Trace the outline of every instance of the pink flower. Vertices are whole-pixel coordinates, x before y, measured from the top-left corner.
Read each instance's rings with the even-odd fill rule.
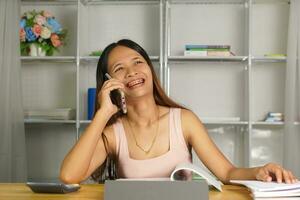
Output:
[[[62,45],[62,43],[59,39],[58,35],[56,34],[52,34],[50,39],[54,47],[58,47]]]
[[[35,21],[38,25],[42,25],[45,24],[46,20],[46,18],[44,16],[40,15],[36,15],[35,20],[34,18],[34,23]]]
[[[25,41],[26,33],[24,29],[25,28],[21,28],[19,32],[20,38],[20,39],[23,43]]]
[[[40,36],[42,31],[42,27],[40,25],[36,24],[33,26],[33,33],[37,36],[35,37],[39,37]]]
[[[47,11],[43,11],[42,15],[47,18],[50,18],[54,16],[49,12]]]

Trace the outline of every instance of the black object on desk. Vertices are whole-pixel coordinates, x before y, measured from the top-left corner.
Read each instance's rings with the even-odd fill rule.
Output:
[[[80,187],[80,185],[78,184],[68,184],[51,182],[27,182],[26,185],[30,187],[33,192],[38,193],[56,193],[60,194],[73,192],[77,191]]]

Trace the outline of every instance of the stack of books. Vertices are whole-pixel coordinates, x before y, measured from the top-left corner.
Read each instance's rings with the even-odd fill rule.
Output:
[[[263,121],[270,122],[283,122],[284,120],[284,118],[283,113],[273,112],[269,112],[265,118],[265,120]]]
[[[231,56],[232,54],[230,51],[230,45],[185,45],[184,57],[185,56],[221,56],[219,57],[227,56]]]

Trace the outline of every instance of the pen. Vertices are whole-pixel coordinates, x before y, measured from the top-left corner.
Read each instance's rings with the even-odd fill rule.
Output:
[[[123,113],[126,114],[127,112],[127,108],[125,99],[125,95],[123,91],[119,89],[117,89],[120,94],[121,98],[121,108]],[[112,79],[112,78],[107,72],[105,75],[108,79]]]

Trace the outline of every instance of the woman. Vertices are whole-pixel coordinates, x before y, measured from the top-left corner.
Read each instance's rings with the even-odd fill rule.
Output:
[[[127,40],[121,40],[106,47],[99,60],[97,68],[97,98],[94,118],[76,144],[65,158],[62,164],[60,176],[61,180],[66,183],[78,183],[92,176],[95,180],[102,182],[107,178],[138,178],[169,177],[176,165],[183,162],[191,162],[191,149],[193,148],[200,159],[223,183],[228,183],[232,179],[255,179],[265,181],[277,180],[279,182],[293,183],[297,181],[296,177],[289,171],[276,164],[270,163],[260,167],[250,168],[237,168],[226,159],[209,137],[202,123],[195,114],[172,101],[163,91],[155,74],[153,66],[145,50],[133,41]],[[128,112],[124,114],[116,105],[119,98],[115,95],[111,95],[117,88],[125,93]],[[108,80],[104,76],[107,72],[112,78]]]

